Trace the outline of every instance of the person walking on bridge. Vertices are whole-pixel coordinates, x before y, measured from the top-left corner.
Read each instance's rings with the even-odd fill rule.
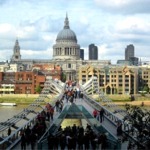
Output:
[[[104,120],[104,114],[105,112],[103,108],[102,107],[100,111],[99,112],[100,122],[101,124]]]
[[[98,114],[98,111],[95,109],[94,108],[93,114],[94,118],[96,118]]]
[[[9,126],[8,133],[8,137],[11,133],[11,128]]]
[[[27,143],[26,138],[24,132],[23,132],[21,136],[21,150],[26,150],[26,141]]]

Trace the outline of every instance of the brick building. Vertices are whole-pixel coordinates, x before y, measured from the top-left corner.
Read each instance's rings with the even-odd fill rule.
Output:
[[[57,79],[61,80],[62,73],[61,68],[62,67],[57,66],[53,66],[53,70],[52,68],[48,70],[48,68],[42,69],[46,66],[42,65],[39,67],[37,64],[36,68],[35,70],[35,65],[33,71],[29,71],[11,72],[0,72],[0,93],[3,94],[36,94],[36,88],[39,87],[42,89],[44,87],[45,79],[46,81],[46,76],[51,76],[53,80],[54,79],[58,78]],[[37,65],[39,68],[40,69],[37,69]]]

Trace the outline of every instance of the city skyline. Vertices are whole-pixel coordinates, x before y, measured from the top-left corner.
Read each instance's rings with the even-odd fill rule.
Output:
[[[132,0],[110,0],[106,1],[100,0],[76,0],[78,1],[70,0],[71,1],[63,0],[54,0],[56,1],[48,0],[4,0],[6,1],[0,0],[0,13],[4,14],[0,16],[0,61],[9,60],[13,53],[13,49],[15,42],[16,38],[18,38],[21,49],[22,58],[39,59],[52,59],[53,50],[53,46],[55,43],[56,38],[60,30],[62,30],[64,25],[64,20],[67,12],[68,15],[70,27],[75,33],[77,37],[78,43],[81,49],[84,49],[84,53],[85,59],[88,59],[88,46],[93,43],[98,47],[99,57],[98,55],[99,60],[111,60],[112,63],[116,63],[117,59],[124,59],[124,55],[126,46],[130,44],[133,44],[135,48],[135,56],[141,58],[142,61],[146,60],[150,60],[149,44],[150,36],[150,1],[146,0],[141,1],[139,0],[133,2]],[[42,52],[43,56],[40,56]]]

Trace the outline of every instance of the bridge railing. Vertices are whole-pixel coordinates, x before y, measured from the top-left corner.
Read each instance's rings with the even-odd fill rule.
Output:
[[[3,136],[0,142],[0,150],[3,149],[8,149],[8,150],[12,148],[19,142],[20,142],[21,137],[20,135],[21,131],[22,131],[28,126],[30,126],[32,128],[35,124],[37,116],[36,114],[35,116],[20,127],[14,131],[11,135],[8,136],[3,138]],[[54,101],[51,103],[53,103],[57,100],[62,98],[63,94],[58,95],[60,96],[55,97]],[[43,111],[43,110],[44,109],[40,110]]]
[[[138,139],[138,133],[136,129],[136,128],[133,127],[132,124],[131,124],[128,122],[124,121],[124,117],[118,117],[116,113],[110,111],[99,103],[97,102],[90,96],[85,93],[84,94],[85,99],[94,109],[101,110],[99,109],[103,108],[105,112],[104,116],[115,126],[117,127],[117,123],[120,122],[122,123],[122,128],[124,135],[125,136],[132,142],[136,144],[141,148],[144,148],[144,145],[139,142]]]
[[[97,102],[91,97],[85,93],[84,94],[85,99],[84,100],[88,102],[86,103],[89,103],[93,108],[97,110],[101,110],[103,108],[105,112],[104,116],[113,124],[116,126],[118,121],[123,121],[121,119],[112,112],[107,109],[99,103]]]
[[[11,134],[3,139],[0,143],[0,149],[10,149],[20,141],[21,136],[20,135],[21,131],[23,131],[27,126],[31,126],[31,128],[34,124],[36,120],[36,116],[34,117],[27,122],[22,126],[16,130]]]
[[[49,83],[52,81],[48,80],[47,80],[45,84],[45,86],[43,90],[37,99],[25,109],[13,117],[9,119],[5,122],[1,122],[0,124],[0,128],[3,133],[3,131],[7,132],[6,130],[10,127],[15,127],[15,124],[23,119],[26,119],[27,121],[25,124],[20,127],[16,127],[12,134],[8,136],[3,136],[0,139],[0,149],[5,149],[13,147],[20,139],[19,132],[25,128],[25,127],[29,125],[31,126],[35,120],[37,115],[37,112],[35,112],[35,109],[40,107],[42,109],[37,111],[40,112],[44,109],[41,105],[41,102],[45,102],[44,101],[46,97],[49,93],[50,89],[51,88]],[[53,99],[52,103],[53,103],[57,102],[55,101],[61,99],[63,95],[63,92],[61,93],[58,94],[60,95],[55,95],[55,97]],[[35,113],[35,116],[33,118],[29,119],[28,120],[27,115],[30,113]],[[61,86],[62,90],[63,91],[63,86]]]

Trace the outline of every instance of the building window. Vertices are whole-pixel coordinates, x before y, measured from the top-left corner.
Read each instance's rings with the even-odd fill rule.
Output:
[[[71,64],[68,64],[68,68],[71,68]]]

